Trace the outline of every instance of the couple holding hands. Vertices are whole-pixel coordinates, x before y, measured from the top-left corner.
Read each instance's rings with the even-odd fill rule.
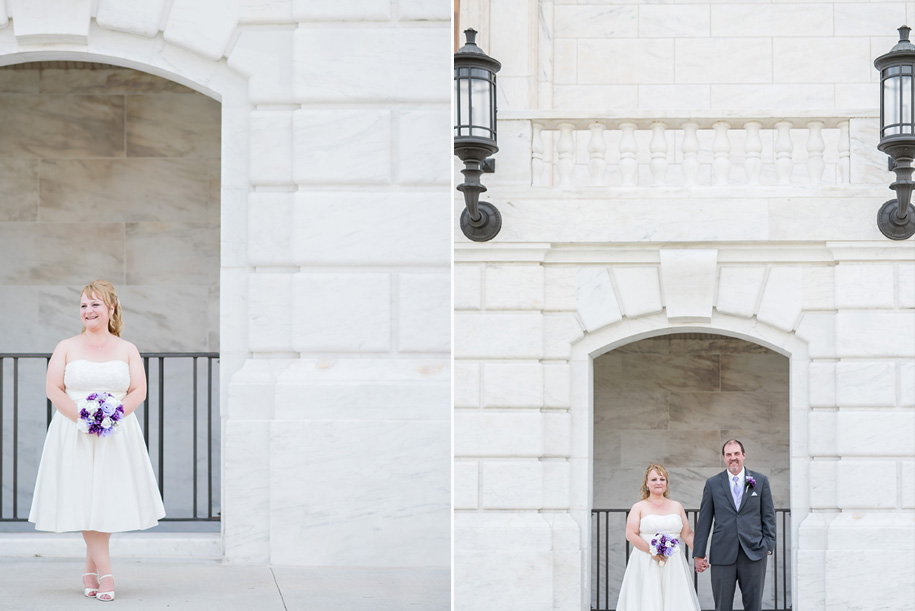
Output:
[[[727,470],[708,479],[705,483],[695,533],[691,527],[681,504],[669,499],[668,474],[662,465],[649,465],[641,490],[642,500],[633,505],[627,520],[626,538],[635,548],[629,559],[616,611],[699,611],[700,607],[682,546],[683,542],[692,548],[696,571],[702,573],[711,566],[711,581],[716,611],[731,611],[736,587],[740,585],[744,610],[761,611],[767,559],[775,548],[775,512],[768,480],[765,475],[744,469],[745,449],[740,441],[733,439],[724,444],[722,451]],[[712,536],[710,549],[708,543],[710,531]]]

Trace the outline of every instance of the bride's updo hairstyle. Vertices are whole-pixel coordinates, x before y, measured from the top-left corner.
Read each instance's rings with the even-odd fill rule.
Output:
[[[96,280],[84,287],[81,293],[89,297],[94,297],[100,299],[109,307],[115,306],[108,322],[108,331],[119,338],[123,327],[122,310],[113,285],[109,282],[104,280]]]
[[[647,484],[649,475],[652,470],[656,471],[665,478],[667,485],[663,495],[665,498],[669,498],[670,479],[667,471],[661,464],[651,464],[647,467],[640,491],[642,500],[649,498],[650,494]]]

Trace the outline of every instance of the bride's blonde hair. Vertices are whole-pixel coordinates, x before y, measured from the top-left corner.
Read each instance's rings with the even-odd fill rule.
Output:
[[[669,493],[670,479],[667,471],[661,464],[651,464],[647,467],[640,491],[642,500],[646,499],[650,496],[650,492],[647,486],[647,483],[649,475],[652,470],[656,471],[665,478],[667,485],[663,495],[665,498],[669,498]]]
[[[122,310],[113,285],[109,282],[104,280],[96,280],[85,286],[81,293],[91,298],[94,297],[100,299],[109,307],[113,306],[113,311],[109,319],[108,326],[109,332],[118,337],[120,337],[123,326]],[[84,327],[82,332],[86,332]]]

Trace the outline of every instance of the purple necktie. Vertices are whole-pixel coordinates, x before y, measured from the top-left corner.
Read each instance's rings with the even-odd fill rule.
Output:
[[[739,509],[742,495],[742,492],[739,485],[739,477],[735,475],[732,479],[734,483],[733,485],[732,492],[736,508]]]

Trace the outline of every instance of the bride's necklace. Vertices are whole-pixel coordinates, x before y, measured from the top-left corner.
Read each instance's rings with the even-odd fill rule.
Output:
[[[103,347],[109,340],[111,336],[109,335],[102,343],[97,345],[93,342],[86,336],[87,342],[92,346],[96,347],[100,353]]]
[[[650,504],[659,509],[663,507],[666,504],[667,500],[666,498],[662,498],[660,501],[656,501],[650,498],[649,499]]]

